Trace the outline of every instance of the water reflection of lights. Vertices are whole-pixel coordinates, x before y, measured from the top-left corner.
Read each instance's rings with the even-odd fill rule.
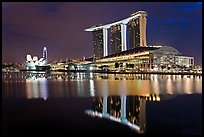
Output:
[[[144,96],[146,100],[151,101],[160,101],[161,99],[160,100],[160,95],[158,94],[150,94],[145,96]],[[140,101],[140,98],[139,99]]]
[[[178,74],[176,81],[175,80],[176,84],[176,89],[177,93],[180,93],[178,94],[182,93],[183,88],[182,90],[183,83],[183,79],[181,77],[180,78]]]
[[[86,110],[85,113],[93,117],[105,118],[109,120],[117,122],[125,125],[129,127],[139,133],[143,133],[145,132],[146,124],[146,98],[142,96],[105,96],[101,97],[95,97],[92,105],[93,110]],[[100,105],[100,101],[102,97],[103,99],[103,105]]]
[[[24,92],[24,89],[26,89],[25,93],[27,93],[27,98],[41,98],[46,97],[46,93],[41,93],[44,84],[47,89],[49,81],[49,86],[52,86],[53,81],[57,90],[61,90],[58,92],[52,92],[53,88],[51,89],[51,93],[56,93],[56,94],[72,92],[74,96],[87,96],[104,95],[102,94],[111,95],[117,95],[121,94],[126,95],[138,95],[149,96],[149,94],[187,94],[202,93],[202,76],[169,75],[146,75],[142,76],[141,74],[127,75],[121,74],[106,74],[84,73],[44,73],[45,77],[38,77],[43,75],[42,74],[38,75],[38,74],[33,75],[32,76],[30,72],[28,78],[28,72],[24,73],[2,73],[2,78],[3,84],[6,89],[5,91],[9,91],[10,96],[14,95],[14,90],[15,86],[20,87],[16,91],[23,89],[19,92]],[[158,100],[157,97],[151,97],[150,100]],[[63,81],[62,78],[66,78],[66,81]],[[63,94],[59,97],[62,97],[66,94]],[[61,79],[56,79],[57,76]],[[7,95],[8,93],[3,92]],[[52,96],[58,97],[57,95]],[[22,93],[23,96],[26,95]],[[25,77],[27,78],[25,81]],[[67,85],[63,84],[66,83]]]
[[[93,78],[93,74],[94,73],[90,72],[90,77],[91,81]]]
[[[194,80],[195,84],[195,91],[198,93],[202,93],[202,78],[199,77],[201,76],[196,76]]]
[[[169,74],[167,81],[166,82],[166,90],[168,94],[173,94],[173,83],[171,82],[173,82]]]
[[[127,88],[126,85],[127,85],[125,80],[124,80],[120,82],[122,83],[120,84],[119,85],[119,94],[122,95],[127,94],[127,90],[126,92]]]
[[[94,80],[90,80],[90,94],[93,98],[95,95],[94,82]]]
[[[84,80],[85,78],[85,73],[77,73],[77,80]]]
[[[26,94],[28,99],[37,98],[43,98],[45,101],[48,97],[47,80],[44,78],[40,78],[34,79],[36,78],[29,78],[31,79],[26,79]]]
[[[81,96],[83,94],[85,89],[84,88],[83,74],[84,75],[83,73],[77,73],[77,91],[79,96]]]
[[[154,94],[159,94],[160,92],[159,83],[159,79],[158,81],[157,75],[151,75],[153,76],[152,79],[152,83],[154,83],[150,85],[152,85],[151,89],[155,89],[153,91]]]
[[[185,78],[184,81],[184,92],[187,94],[192,94],[192,82],[190,78]]]

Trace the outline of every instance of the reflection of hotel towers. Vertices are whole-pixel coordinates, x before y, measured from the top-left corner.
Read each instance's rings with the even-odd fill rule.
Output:
[[[160,99],[158,95],[151,95],[147,97],[143,96],[111,96],[95,97],[93,101],[92,108],[94,112],[98,112],[105,116],[108,115],[115,117],[116,119],[120,119],[122,123],[124,123],[128,125],[135,125],[131,127],[136,127],[138,128],[134,128],[140,133],[144,133],[145,132],[146,124],[146,100],[151,100],[152,96],[153,97],[156,99],[153,101],[160,101]]]
[[[108,52],[108,30],[110,30],[110,40],[111,54],[117,53],[123,51],[127,51],[125,50],[131,49],[142,46],[147,46],[146,39],[146,20],[147,13],[144,11],[139,11],[134,13],[129,17],[120,21],[109,24],[104,25],[98,24],[100,25],[96,25],[91,28],[85,29],[85,31],[89,31],[93,32],[93,39],[94,53],[95,57],[101,57],[108,56],[110,52]],[[129,35],[128,41],[129,39],[128,43],[127,39],[127,30]],[[128,46],[127,46],[129,43],[129,49]]]

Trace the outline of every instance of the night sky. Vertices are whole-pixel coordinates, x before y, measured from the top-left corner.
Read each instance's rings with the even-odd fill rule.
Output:
[[[65,3],[61,2],[50,3],[42,2],[38,3],[12,2],[3,2],[2,7],[2,62],[13,62],[24,63],[27,54],[36,55],[42,58],[42,51],[44,46],[46,46],[48,50],[48,60],[51,62],[56,59],[58,60],[62,58],[74,59],[93,56],[92,32],[86,32],[83,30],[99,23],[106,24],[111,23],[129,17],[132,12],[140,10],[144,10],[148,13],[147,20],[147,45],[162,45],[171,46],[179,50],[183,55],[192,56],[195,58],[195,64],[202,64],[202,2],[153,2],[155,3],[147,2],[120,2],[116,3],[108,2],[104,3],[98,2],[93,3],[85,2],[87,3],[78,2],[74,3],[66,2]]]

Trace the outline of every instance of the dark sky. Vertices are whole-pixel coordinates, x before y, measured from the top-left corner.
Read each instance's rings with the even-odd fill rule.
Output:
[[[195,58],[195,64],[202,63],[202,2],[120,2],[116,3],[110,2],[103,3],[99,2],[92,3],[88,2],[84,3],[80,2],[73,3],[69,2],[56,2],[52,3],[42,2],[29,3],[21,2],[16,3],[14,2],[3,2],[2,7],[2,62],[15,62],[24,63],[27,54],[36,55],[42,58],[42,50],[45,45],[48,50],[48,60],[50,61],[62,59],[69,58],[75,59],[84,57],[89,57],[93,55],[92,32],[86,32],[83,30],[90,27],[93,25],[101,23],[104,24],[111,23],[129,17],[132,12],[140,10],[144,10],[148,13],[147,22],[147,41],[148,45],[162,45],[171,46],[179,50],[183,55],[192,56]]]

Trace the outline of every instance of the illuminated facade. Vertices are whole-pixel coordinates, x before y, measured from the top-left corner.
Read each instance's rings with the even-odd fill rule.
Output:
[[[187,68],[192,68],[194,65],[194,58],[192,57],[187,56],[183,56],[178,50],[172,47],[166,46],[164,46],[156,50],[150,51],[150,56],[149,54],[150,61],[149,59],[150,68],[148,69],[157,70],[168,71],[172,71],[180,69],[184,67]]]
[[[106,66],[107,67],[111,70],[122,70],[141,71],[178,71],[184,68],[189,69],[193,67],[194,65],[194,58],[192,57],[187,56],[183,56],[178,50],[172,47],[168,46],[149,46],[147,47],[138,47],[127,51],[121,52],[117,54],[107,56],[96,60],[94,63],[96,69],[102,66]]]
[[[94,53],[96,57],[101,57],[101,54],[103,58],[109,55],[108,53],[114,54],[128,50],[128,44],[127,39],[129,39],[130,46],[130,49],[133,48],[140,46],[147,46],[146,39],[146,19],[147,13],[144,11],[140,11],[133,13],[131,16],[125,19],[109,24],[97,26],[90,27],[92,28],[85,29],[85,31],[90,31],[94,33],[93,41],[97,41],[94,39],[102,39],[101,37],[103,37],[103,41],[102,43],[93,42],[94,46],[94,49],[99,49],[103,49],[102,54],[101,53],[101,52],[96,52],[96,50],[94,50]],[[110,32],[110,40],[111,52],[108,52],[108,29]],[[99,31],[101,35],[96,35]],[[127,33],[129,33],[129,38],[127,38]],[[103,48],[102,48],[102,44],[103,42]],[[128,29],[129,27],[129,31]],[[102,33],[103,31],[103,35]]]
[[[47,48],[45,46],[43,49],[43,59],[44,57],[46,64],[47,62]]]
[[[116,26],[112,26],[110,29],[110,40],[111,54],[113,54],[121,52],[122,47],[121,42],[121,29],[120,25],[114,25]]]
[[[103,47],[103,31],[101,30],[96,30],[98,31],[93,31],[93,40],[94,52],[94,56],[97,57],[103,57],[104,52]]]
[[[172,71],[170,72],[176,71],[191,70],[194,65],[194,58],[187,56],[183,56],[179,51],[172,47],[168,46],[151,46],[147,45],[146,36],[147,13],[144,11],[139,11],[134,13],[129,17],[125,19],[109,24],[97,26],[90,28],[84,30],[86,31],[90,31],[94,33],[100,32],[100,35],[94,35],[101,40],[101,43],[94,42],[94,49],[101,49],[96,51],[102,51],[100,52],[95,52],[99,58],[95,59],[92,65],[95,70],[120,70],[143,71]],[[111,52],[108,52],[108,33],[108,29],[110,32],[110,46]],[[97,39],[94,36],[94,41]]]
[[[147,20],[146,18],[147,14],[143,12],[142,11],[141,16],[140,16],[129,21],[128,23],[129,33],[128,31],[129,35],[129,49],[131,49],[142,46],[147,46],[146,37],[146,26]],[[134,15],[133,13],[132,15]]]
[[[47,49],[45,46],[43,49],[43,57],[38,60],[38,57],[36,56],[35,55],[32,59],[32,56],[28,54],[27,53],[26,60],[26,69],[29,70],[36,70],[38,67],[47,65]]]

